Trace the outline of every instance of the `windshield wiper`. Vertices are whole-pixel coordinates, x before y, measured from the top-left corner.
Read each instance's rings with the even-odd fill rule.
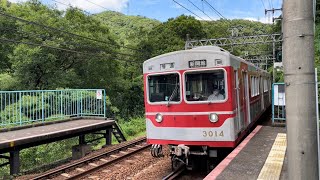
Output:
[[[170,102],[173,98],[177,92],[178,88],[178,83],[177,83],[174,90],[169,99],[167,103],[168,108],[170,106]]]

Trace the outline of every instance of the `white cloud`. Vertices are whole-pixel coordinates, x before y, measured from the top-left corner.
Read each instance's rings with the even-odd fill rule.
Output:
[[[89,1],[83,0],[65,0],[63,1],[59,0],[65,4],[68,4],[74,7],[77,7],[84,10],[94,13],[95,13],[107,10],[105,9],[116,11],[121,11],[127,7],[127,4],[129,0],[87,0]],[[56,4],[58,8],[58,9],[63,10],[69,8],[64,5],[57,3]]]
[[[210,16],[209,14],[209,17],[206,15],[198,13],[197,15],[200,17],[195,16],[191,14],[188,14],[194,16],[197,20],[201,20],[210,21],[214,20],[215,21],[221,19],[219,18],[214,16]]]
[[[232,18],[227,18],[228,20],[237,19],[242,19],[246,20],[259,22],[267,24],[272,24],[272,18],[265,17],[261,18],[247,17],[230,17]],[[209,15],[211,18],[211,20],[208,16],[204,15],[200,15],[200,13],[198,13],[199,15],[199,17],[196,16],[190,13],[185,13],[186,15],[190,15],[195,17],[198,20],[204,20],[209,21],[213,20],[215,21],[221,19],[218,17],[211,16]]]
[[[58,9],[63,10],[67,9],[68,7],[65,5],[62,4],[67,4],[74,7],[77,7],[84,10],[89,11],[93,13],[102,12],[100,11],[105,11],[106,9],[116,11],[121,11],[127,7],[129,0],[82,0],[57,0],[57,2],[55,2],[53,1],[51,2],[56,4]],[[29,1],[27,0],[7,0],[14,3],[19,3]],[[158,2],[158,0],[146,0],[153,4]],[[62,2],[60,3],[56,3],[58,2]]]
[[[267,24],[272,24],[272,18],[265,17],[261,18],[247,17],[242,19],[253,21],[255,21]]]

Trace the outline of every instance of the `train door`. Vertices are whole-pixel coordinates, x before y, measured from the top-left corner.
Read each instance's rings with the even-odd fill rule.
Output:
[[[236,110],[237,124],[237,131],[242,130],[244,126],[244,121],[243,114],[242,114],[240,109],[241,109],[240,103],[239,88],[239,80],[238,71],[234,71],[234,80],[235,96],[236,108],[237,106]]]
[[[244,89],[244,94],[243,98],[244,108],[243,110],[245,114],[245,119],[246,117],[247,122],[246,126],[250,124],[251,123],[250,110],[250,104],[249,99],[250,101],[249,94],[249,85],[248,76],[247,72],[243,72]]]

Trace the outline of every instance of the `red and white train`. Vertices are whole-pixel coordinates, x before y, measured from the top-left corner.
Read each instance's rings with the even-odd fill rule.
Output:
[[[270,105],[271,101],[271,86],[270,75],[265,71],[242,59],[231,54],[227,51],[218,47],[212,46],[204,46],[188,50],[184,50],[161,55],[145,61],[143,66],[144,80],[147,142],[152,145],[151,152],[153,156],[158,156],[161,152],[162,145],[169,145],[173,160],[177,160],[182,161],[192,168],[195,157],[205,157],[208,159],[213,159],[217,157],[227,149],[235,148],[239,143],[247,134],[249,130]]]

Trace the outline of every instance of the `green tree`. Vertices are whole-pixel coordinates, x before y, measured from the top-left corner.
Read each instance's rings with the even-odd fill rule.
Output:
[[[197,20],[192,16],[190,16],[182,15],[174,19],[172,18],[168,20],[168,21],[164,23],[166,27],[167,27],[175,33],[180,39],[185,40],[186,40],[186,35],[189,34],[190,36],[190,38],[197,38],[197,39],[205,37],[205,32],[204,32],[202,23],[198,20]]]

